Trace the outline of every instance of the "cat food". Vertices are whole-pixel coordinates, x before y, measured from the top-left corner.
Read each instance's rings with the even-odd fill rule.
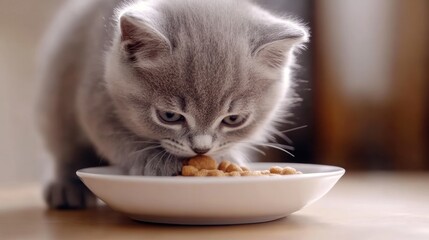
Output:
[[[190,159],[187,164],[182,167],[182,176],[209,177],[216,177],[229,176],[233,177],[246,176],[277,176],[284,175],[303,174],[292,167],[284,167],[284,168],[276,166],[269,169],[270,170],[256,171],[250,171],[248,168],[240,166],[229,161],[222,161],[218,166],[215,160],[208,156],[202,155]]]
[[[210,157],[204,155],[201,155],[194,157],[189,160],[188,165],[192,166],[199,170],[205,169],[208,170],[213,170],[217,169],[217,164],[215,160]]]
[[[182,175],[185,176],[193,176],[199,172],[199,171],[200,170],[195,167],[191,165],[187,165],[182,167]]]
[[[228,167],[226,168],[225,172],[244,172],[242,168],[239,166],[233,163],[230,163]]]

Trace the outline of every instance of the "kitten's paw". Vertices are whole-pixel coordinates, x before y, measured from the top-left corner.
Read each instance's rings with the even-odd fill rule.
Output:
[[[47,204],[49,208],[54,209],[81,209],[94,206],[96,205],[96,197],[79,181],[67,181],[65,182],[53,182],[47,186],[44,193],[44,197]]]

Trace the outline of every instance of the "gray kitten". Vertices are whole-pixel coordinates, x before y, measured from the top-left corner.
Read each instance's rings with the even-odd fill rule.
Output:
[[[169,176],[179,173],[183,160],[198,154],[241,161],[245,158],[245,150],[254,149],[253,145],[264,144],[275,132],[275,123],[280,120],[291,99],[291,70],[294,52],[308,40],[308,32],[304,26],[294,21],[277,17],[246,1],[232,0],[158,0],[154,1],[86,0],[72,0],[59,15],[47,38],[43,49],[42,76],[45,85],[40,104],[42,112],[41,125],[47,145],[56,160],[56,179],[47,189],[47,202],[51,208],[80,208],[94,203],[94,199],[76,178],[75,171],[82,167],[98,166],[103,162],[123,166],[130,174]]]

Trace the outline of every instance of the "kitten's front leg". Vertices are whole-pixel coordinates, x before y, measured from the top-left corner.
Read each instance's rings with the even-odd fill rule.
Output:
[[[163,149],[159,148],[146,152],[131,154],[132,156],[128,159],[124,161],[125,164],[123,165],[128,171],[130,175],[160,176],[172,176],[177,175],[180,173],[183,163],[182,159],[170,154]]]
[[[76,171],[82,168],[97,166],[101,166],[106,164],[96,153],[91,147],[86,146],[86,147],[69,144],[63,145],[58,145],[56,150],[55,179],[45,189],[44,195],[47,205],[52,209],[78,209],[88,207],[95,206],[96,202],[96,198],[78,178],[76,175]],[[74,149],[71,151],[66,151],[66,149]],[[62,152],[67,154],[58,154]]]

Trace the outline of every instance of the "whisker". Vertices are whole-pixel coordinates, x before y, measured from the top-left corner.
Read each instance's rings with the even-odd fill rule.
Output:
[[[250,145],[244,144],[242,144],[239,146],[253,150],[263,155],[264,156],[266,156],[266,153],[259,149]]]
[[[251,161],[246,154],[243,153],[242,155],[245,159],[247,162],[251,162]]]
[[[252,142],[248,142],[249,144],[253,144],[259,146],[266,147],[270,147],[284,152],[288,154],[293,157],[295,157],[296,156],[289,151],[287,151],[289,150],[293,151],[295,149],[291,146],[284,145],[278,144],[281,146],[277,146],[277,144],[261,143]],[[288,150],[286,150],[286,148],[285,150],[286,146]]]
[[[237,155],[239,155],[242,159],[243,157],[243,160],[247,162],[251,162],[249,158],[243,153],[239,151],[234,151],[236,150],[232,151]]]
[[[153,155],[153,157],[152,157],[146,162],[146,166],[148,166],[152,164],[152,161],[156,161],[154,160],[161,154],[166,152],[167,151],[163,150],[158,153]],[[155,167],[154,165],[153,167]]]
[[[218,152],[231,146],[227,145],[224,145],[222,146],[217,149],[215,149],[217,150],[213,152]]]
[[[287,150],[293,151],[296,149],[293,146],[281,144],[279,143],[273,143],[267,142],[269,143],[261,142],[241,142],[239,143],[244,143],[251,144],[259,146],[269,146],[267,147],[272,146],[281,147]]]
[[[275,121],[275,122],[283,124],[291,124],[291,121],[284,119],[278,119],[276,120]]]
[[[168,155],[167,151],[164,150],[163,152],[164,152],[159,158],[158,160],[155,168],[158,169],[162,170],[160,169],[162,166],[163,164],[165,168],[166,162],[165,160],[164,162],[164,157],[167,153]]]
[[[151,146],[141,149],[135,151],[129,154],[130,157],[136,154],[138,154],[142,153],[146,151],[152,150],[157,148],[161,148],[163,146],[159,145],[155,145],[157,146]]]
[[[289,144],[293,144],[293,141],[287,136],[282,132],[281,132],[277,130],[272,130],[271,132],[276,135],[280,137],[280,138],[284,140]]]
[[[293,157],[295,157],[296,156],[289,151],[294,151],[295,149],[293,146],[285,145],[277,143],[268,143],[250,142],[238,142],[242,147],[250,149],[256,151],[261,154],[265,156],[267,154],[256,147],[252,146],[253,145],[263,147],[268,147],[276,149],[284,152]],[[226,145],[216,150],[219,151],[230,146]],[[246,159],[248,160],[247,156]],[[233,151],[236,152],[238,151]]]
[[[294,151],[295,149],[293,146],[281,144],[279,143],[262,143],[265,144],[272,145],[274,146],[281,147],[287,150]]]
[[[284,152],[288,154],[293,157],[295,157],[295,155],[288,151],[280,147],[279,147],[272,145],[262,145],[262,146],[274,148]]]
[[[305,128],[309,127],[307,126],[309,125],[306,125],[302,126],[286,130],[280,132],[285,133],[286,133],[298,130]]]
[[[147,141],[133,141],[133,143],[144,143],[155,144],[159,144],[159,141],[149,140]]]
[[[168,153],[166,161],[164,163],[164,167],[163,165],[164,172],[167,172],[167,168],[168,164],[172,164],[171,161],[172,155]]]

